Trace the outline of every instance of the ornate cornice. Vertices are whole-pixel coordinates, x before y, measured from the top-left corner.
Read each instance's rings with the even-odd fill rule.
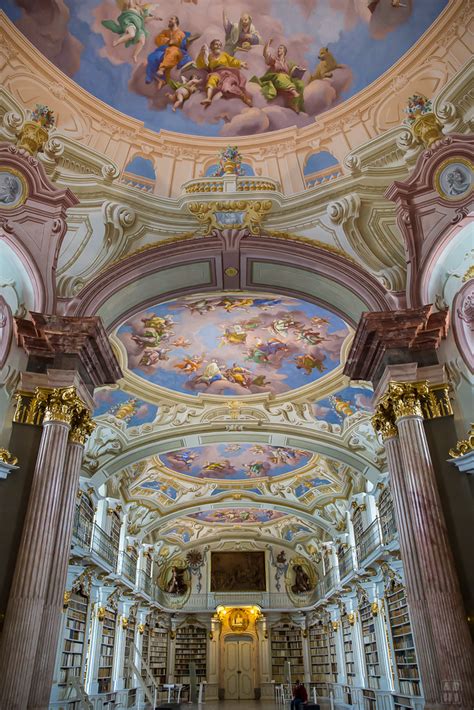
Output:
[[[30,312],[31,321],[20,317],[15,319],[17,339],[18,343],[31,358],[44,360],[49,368],[54,366],[55,360],[67,355],[71,364],[70,369],[78,369],[83,380],[90,388],[114,383],[123,376],[100,318],[95,316],[79,317],[52,315]]]
[[[419,308],[380,312],[366,312],[361,317],[344,370],[344,374],[355,380],[370,381],[375,384],[381,377],[383,367],[403,361],[404,354],[408,352],[415,361],[418,353],[435,353],[441,342],[447,335],[449,324],[449,311],[435,311],[433,305],[429,304]]]

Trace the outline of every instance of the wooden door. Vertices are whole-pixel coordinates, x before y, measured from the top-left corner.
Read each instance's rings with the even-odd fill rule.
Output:
[[[251,641],[246,639],[240,640],[230,640],[225,643],[225,666],[224,670],[225,684],[225,698],[229,700],[252,699],[254,696],[253,669],[252,658],[253,645]]]

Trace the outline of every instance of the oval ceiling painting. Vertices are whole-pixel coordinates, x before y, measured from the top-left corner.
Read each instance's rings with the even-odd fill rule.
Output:
[[[287,514],[271,509],[256,509],[234,508],[221,508],[223,509],[210,510],[192,514],[187,517],[203,522],[214,524],[259,524],[271,522],[283,518]]]
[[[151,383],[179,392],[189,394],[205,393],[230,396],[270,392],[274,394],[283,393],[315,381],[334,370],[340,363],[341,348],[349,333],[348,327],[341,318],[318,306],[298,299],[272,295],[238,293],[234,295],[227,293],[218,295],[181,298],[158,305],[136,315],[119,328],[117,334],[126,351],[128,369]]]
[[[277,447],[259,444],[241,443],[221,443],[223,444],[208,445],[174,451],[161,455],[160,459],[166,467],[176,472],[198,478],[205,478],[223,480],[244,480],[279,476],[293,471],[307,464],[312,459],[312,454],[302,450],[285,447]]]

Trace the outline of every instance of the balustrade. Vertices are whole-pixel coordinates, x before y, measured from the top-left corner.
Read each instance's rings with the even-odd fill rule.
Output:
[[[363,561],[375,550],[382,544],[382,540],[379,520],[377,517],[361,534],[356,547],[357,557],[360,564]]]
[[[122,551],[119,555],[120,563],[119,569],[119,573],[121,574],[135,585],[136,577],[136,559],[134,559],[127,553]]]
[[[353,548],[349,547],[339,559],[339,572],[341,580],[349,575],[354,569],[354,565]]]
[[[111,538],[104,530],[94,523],[93,527],[91,543],[91,550],[97,554],[103,560],[107,563],[115,570],[117,566],[118,551],[114,546]]]
[[[77,506],[75,512],[73,526],[73,537],[81,546],[86,548],[90,547],[92,534],[93,523],[82,514],[79,506]]]

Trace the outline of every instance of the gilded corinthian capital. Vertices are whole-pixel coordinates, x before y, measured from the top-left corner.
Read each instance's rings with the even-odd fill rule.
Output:
[[[387,394],[393,408],[394,415],[396,420],[402,417],[409,416],[415,416],[422,417],[423,413],[420,398],[420,393],[417,384],[390,382]]]

